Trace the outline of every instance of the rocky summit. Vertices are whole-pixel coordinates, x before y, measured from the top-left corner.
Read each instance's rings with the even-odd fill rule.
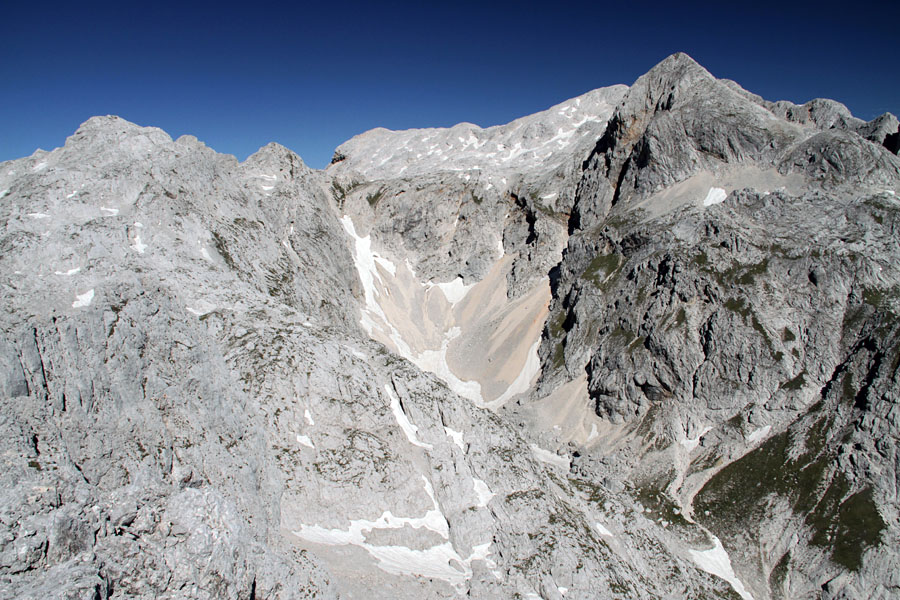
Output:
[[[289,149],[270,143],[242,163],[187,136],[178,138],[110,116],[87,120],[61,147],[0,165],[0,597],[25,599],[226,598],[247,600],[308,598],[691,599],[898,598],[900,583],[900,123],[890,113],[865,123],[836,101],[770,102],[712,75],[683,53],[667,58],[631,85],[602,88],[503,126],[366,132],[342,144],[326,170],[311,170]]]

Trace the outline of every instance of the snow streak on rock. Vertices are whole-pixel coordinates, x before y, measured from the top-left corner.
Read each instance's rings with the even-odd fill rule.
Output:
[[[713,548],[701,551],[694,550],[690,550],[691,557],[700,568],[730,583],[736,592],[745,600],[753,600],[753,598],[734,573],[729,556],[722,546],[721,542],[717,537],[713,536]]]

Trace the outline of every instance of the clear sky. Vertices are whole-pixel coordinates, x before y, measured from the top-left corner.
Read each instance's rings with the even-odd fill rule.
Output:
[[[161,127],[175,137],[189,132],[219,151],[235,154],[241,160],[272,140],[295,150],[311,167],[324,168],[339,143],[372,127],[404,128],[452,125],[463,120],[490,127],[540,110],[597,87],[633,81],[672,52],[685,51],[717,76],[731,79],[770,100],[785,99],[801,103],[818,96],[844,102],[856,116],[868,120],[887,110],[900,115],[900,35],[900,4],[894,0],[845,2],[832,5],[826,2],[602,2],[359,2],[333,0],[273,3],[260,1],[171,3],[122,1],[113,3],[9,1],[0,13],[0,162],[58,146],[90,116],[113,113],[142,125]]]

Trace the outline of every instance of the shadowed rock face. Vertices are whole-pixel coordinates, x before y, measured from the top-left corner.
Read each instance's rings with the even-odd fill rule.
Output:
[[[798,105],[763,100],[678,54],[663,61],[631,86],[605,87],[504,126],[367,132],[341,145],[327,171],[310,171],[293,152],[272,143],[241,163],[187,136],[178,139],[113,117],[91,118],[60,148],[0,165],[0,278],[5,300],[0,327],[0,596],[28,598],[442,598],[468,595],[475,598],[878,598],[898,595],[898,379],[900,375],[897,119],[887,114],[866,124],[833,100]]]

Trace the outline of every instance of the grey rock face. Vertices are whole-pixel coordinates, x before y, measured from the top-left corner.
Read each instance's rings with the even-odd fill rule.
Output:
[[[499,241],[508,255],[517,255],[508,280],[509,293],[514,297],[526,291],[558,261],[565,242],[565,224],[571,210],[582,163],[605,126],[613,108],[628,88],[622,85],[598,89],[548,109],[501,126],[485,129],[466,123],[447,129],[421,129],[396,132],[378,128],[349,140],[336,150],[336,159],[328,169],[337,202],[346,213],[371,222],[381,242],[409,260],[424,279],[446,281],[461,275],[466,282],[482,280],[495,258]]]
[[[865,124],[835,101],[767,102],[676,54],[632,85],[600,89],[505,126],[364,133],[341,146],[326,172],[311,171],[290,151],[272,143],[241,163],[186,136],[173,141],[164,132],[105,116],[88,120],[61,148],[0,165],[0,451],[0,596],[30,598],[716,598],[888,598],[900,591],[897,419],[900,166],[896,154],[897,119],[888,114]],[[482,402],[460,397],[476,381]]]
[[[644,563],[610,550],[590,520],[601,514],[540,461],[515,429],[362,336],[357,324],[359,288],[348,239],[323,191],[325,181],[282,147],[268,146],[242,164],[212,152],[190,137],[172,141],[163,133],[109,117],[90,120],[60,149],[3,165],[2,285],[9,300],[0,325],[3,447],[0,588],[7,597],[301,598],[346,596],[411,597],[550,595],[655,597],[663,589],[646,580]],[[687,591],[723,589],[722,583],[691,569],[681,556],[668,557],[673,581]],[[660,535],[651,530],[635,552],[646,553]]]
[[[753,597],[799,597],[824,587],[847,597],[888,597],[897,590],[885,575],[899,559],[886,545],[894,538],[897,502],[892,483],[897,466],[893,450],[856,443],[863,456],[849,459],[851,433],[870,426],[893,427],[874,414],[889,412],[896,400],[878,377],[896,377],[880,358],[893,354],[892,327],[897,312],[896,227],[900,162],[878,136],[862,137],[877,126],[854,119],[840,104],[817,100],[801,107],[761,101],[729,82],[718,81],[684,55],[669,58],[635,83],[613,117],[585,170],[541,350],[544,371],[538,389],[545,394],[582,375],[595,411],[616,426],[618,444],[598,452],[617,456],[615,472],[648,493],[662,492],[720,537],[738,574]],[[609,466],[588,457],[583,467],[595,477],[606,476]]]
[[[853,133],[861,132],[882,144],[892,116],[888,114],[869,124],[852,117],[842,104],[819,99],[800,107],[783,102],[771,104],[741,90],[735,83],[717,80],[685,54],[672,55],[636,81],[617,109],[585,168],[573,227],[587,229],[600,223],[616,203],[630,204],[705,170],[716,174],[734,167],[776,168],[781,174],[800,173],[815,179],[829,178],[834,186],[865,181],[874,184],[890,182],[897,176],[897,162]]]

